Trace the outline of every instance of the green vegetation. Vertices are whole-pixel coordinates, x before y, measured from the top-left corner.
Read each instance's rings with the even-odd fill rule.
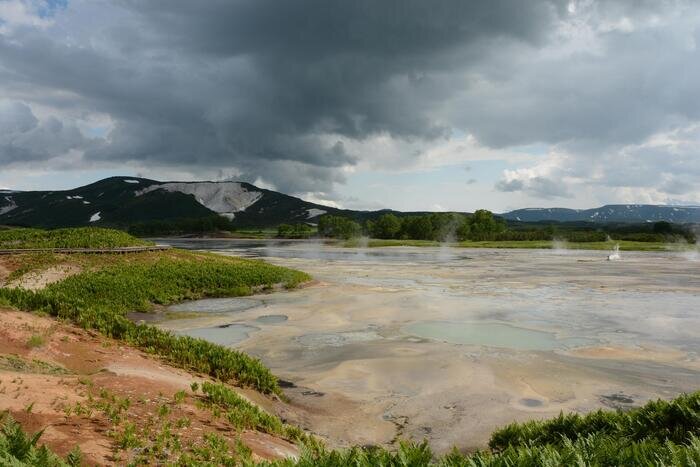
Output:
[[[407,239],[403,240],[393,239],[369,239],[365,242],[363,242],[358,238],[346,240],[343,244],[344,247],[371,247],[369,248],[378,247],[401,246],[428,247],[440,246],[440,242],[429,240],[411,240]]]
[[[346,217],[329,215],[325,215],[320,218],[318,224],[318,234],[322,237],[348,239],[360,236],[362,232],[360,224]]]
[[[207,403],[216,406],[225,411],[224,418],[239,430],[250,429],[277,435],[292,441],[303,441],[308,444],[314,444],[314,440],[297,427],[285,424],[277,417],[268,413],[251,403],[223,384],[203,382],[201,389]]]
[[[564,248],[574,250],[594,250],[609,251],[618,243],[620,250],[627,251],[683,251],[689,247],[683,244],[675,244],[626,241],[582,242],[576,243],[566,243]],[[450,244],[454,247],[474,248],[512,249],[516,248],[529,249],[552,249],[561,247],[561,243],[549,240],[531,241],[471,241],[467,240]],[[440,242],[428,240],[370,239],[363,243],[357,237],[341,243],[345,247],[359,247],[363,246],[371,248],[378,247],[406,246],[419,247],[431,247],[440,246]]]
[[[77,448],[70,452],[66,458],[61,458],[44,446],[36,446],[44,430],[28,436],[19,424],[9,415],[5,413],[0,413],[0,457],[0,465],[18,467],[76,467],[81,465],[82,455]]]
[[[233,231],[235,227],[232,222],[228,219],[219,215],[204,217],[176,219],[153,220],[136,223],[129,225],[128,230],[129,233],[136,236],[152,236],[190,234],[200,234],[224,231]]]
[[[277,233],[277,237],[283,238],[300,239],[308,238],[312,236],[315,232],[313,228],[306,224],[300,223],[292,225],[288,224],[283,224],[279,225]]]
[[[28,340],[27,342],[27,346],[31,349],[31,348],[35,348],[43,346],[45,342],[45,340],[43,336],[38,334],[32,334]]]
[[[569,249],[610,249],[615,241],[624,250],[666,250],[668,244],[684,245],[696,242],[693,232],[686,227],[663,222],[643,224],[603,225],[593,225],[589,223],[545,223],[513,223],[509,224],[486,210],[478,210],[471,216],[456,213],[434,213],[399,217],[392,213],[387,213],[374,220],[367,220],[363,227],[349,219],[336,216],[324,216],[319,220],[318,232],[320,236],[347,240],[344,246],[361,246],[357,238],[361,235],[373,237],[365,244],[370,247],[387,246],[435,246],[439,242],[458,243],[463,247],[512,248],[553,248],[553,242],[566,242]]]
[[[489,445],[494,451],[501,451],[509,447],[536,445],[560,445],[566,440],[574,441],[593,435],[604,435],[608,437],[625,439],[636,442],[653,440],[662,443],[668,441],[681,444],[689,441],[694,437],[700,436],[700,392],[687,395],[683,395],[671,401],[658,400],[649,402],[645,406],[625,412],[620,411],[614,412],[601,410],[584,415],[574,414],[561,414],[555,419],[512,424],[493,433]]]
[[[493,216],[491,212],[484,210],[477,210],[472,216],[455,213],[435,213],[413,216],[398,217],[391,213],[384,214],[375,221],[368,220],[365,226],[365,231],[372,237],[386,240],[390,239],[409,240],[426,240],[442,242],[460,240],[485,240],[490,239],[506,231],[506,223],[499,218]]]
[[[617,244],[622,251],[667,251],[674,248],[665,243],[638,242],[621,240],[621,241],[581,242],[565,242],[565,249],[580,250],[610,250]],[[546,240],[540,241],[467,241],[459,242],[456,246],[468,248],[515,248],[538,249],[552,249],[562,246],[557,242]],[[680,245],[679,249],[684,249]]]
[[[153,245],[151,243],[135,238],[123,231],[91,227],[83,228],[70,228],[51,230],[29,229],[18,229],[0,230],[0,249],[74,248],[110,248]]]
[[[199,339],[176,335],[145,324],[135,324],[126,317],[127,312],[151,310],[155,304],[165,305],[191,299],[214,297],[249,295],[257,288],[270,287],[276,284],[293,287],[310,278],[306,274],[255,260],[247,260],[210,254],[170,251],[166,253],[135,253],[123,255],[105,255],[87,260],[88,270],[36,291],[0,288],[0,302],[28,311],[40,311],[72,322],[87,329],[95,329],[107,336],[125,341],[149,352],[162,356],[175,365],[208,374],[218,379],[252,387],[264,393],[281,393],[276,379],[260,361],[243,353]],[[81,261],[81,256],[71,256],[72,261]]]
[[[62,366],[36,359],[28,360],[20,356],[12,354],[10,355],[0,355],[0,369],[10,370],[16,372],[57,375],[71,374],[68,370]]]

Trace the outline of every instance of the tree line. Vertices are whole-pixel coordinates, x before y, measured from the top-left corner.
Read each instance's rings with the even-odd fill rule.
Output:
[[[333,215],[327,215],[320,218],[315,232],[308,224],[282,225],[278,227],[278,236],[284,238],[308,238],[314,236],[326,238],[349,239],[364,236],[380,239],[427,240],[443,242],[467,241],[546,241],[555,239],[571,242],[603,242],[609,239],[648,242],[686,241],[690,243],[696,242],[694,234],[685,227],[662,221],[654,223],[631,225],[582,226],[552,223],[548,224],[526,224],[508,225],[506,221],[487,210],[478,210],[471,215],[456,213],[431,213],[419,215],[399,216],[392,213],[386,213],[377,218],[359,222],[352,218]]]
[[[507,230],[505,221],[494,216],[489,210],[479,210],[470,216],[457,213],[434,213],[399,217],[391,213],[384,214],[375,220],[368,220],[363,224],[345,217],[328,215],[321,218],[318,224],[318,234],[322,237],[347,239],[364,235],[374,238],[387,239],[433,240],[442,242],[472,240],[488,240]]]

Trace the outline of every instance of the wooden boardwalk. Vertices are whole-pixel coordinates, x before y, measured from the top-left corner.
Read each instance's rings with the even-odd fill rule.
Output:
[[[121,254],[139,252],[143,252],[162,251],[171,249],[173,247],[166,245],[155,245],[153,246],[140,246],[128,247],[106,248],[41,248],[19,249],[0,249],[0,255],[9,255],[27,253],[42,253],[47,252],[52,253],[75,254],[81,253],[88,254]]]

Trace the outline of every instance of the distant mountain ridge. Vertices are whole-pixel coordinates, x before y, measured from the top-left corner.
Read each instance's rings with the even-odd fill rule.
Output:
[[[345,210],[310,202],[278,192],[260,188],[248,183],[231,181],[165,182],[137,177],[110,177],[85,186],[67,190],[41,191],[0,190],[0,225],[15,225],[48,228],[93,225],[123,227],[139,223],[224,216],[239,227],[275,227],[282,223],[316,223],[319,217],[326,214],[341,215],[362,221],[390,213],[402,216],[426,212],[401,212],[389,210],[369,211]],[[512,222],[537,222],[542,221],[612,223],[628,222],[635,223],[655,222],[663,220],[676,223],[700,223],[700,206],[664,206],[631,204],[627,205],[609,205],[594,209],[580,210],[561,208],[532,208],[513,211],[499,215]]]
[[[121,226],[158,220],[191,219],[221,215],[241,226],[272,226],[281,223],[312,222],[323,214],[345,212],[338,209],[304,201],[297,198],[242,182],[163,182],[137,177],[111,177],[79,188],[57,191],[13,191],[7,190],[0,194],[0,224],[29,226],[49,228],[71,226],[94,225]]]
[[[504,218],[511,221],[532,222],[547,221],[566,222],[623,223],[642,223],[664,221],[682,224],[687,223],[700,223],[700,206],[677,206],[634,204],[616,204],[589,209],[545,208],[530,208],[520,209],[500,214]]]

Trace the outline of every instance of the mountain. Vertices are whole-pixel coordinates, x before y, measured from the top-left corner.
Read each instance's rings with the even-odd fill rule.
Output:
[[[124,227],[140,223],[210,218],[220,216],[227,218],[237,227],[273,227],[283,223],[314,223],[324,214],[342,215],[361,221],[373,219],[387,213],[402,216],[426,212],[368,211],[344,210],[309,202],[281,193],[260,188],[247,183],[230,181],[214,182],[165,182],[135,177],[111,177],[82,187],[60,191],[22,191],[0,190],[0,225],[16,225],[48,228],[92,225]],[[700,223],[700,207],[641,205],[607,205],[597,209],[579,210],[560,208],[536,208],[515,210],[501,215],[505,219],[516,222],[547,222],[645,223],[663,220],[676,223]]]
[[[627,205],[606,205],[599,208],[580,210],[561,208],[530,208],[511,211],[499,215],[507,220],[527,222],[549,221],[564,222],[578,222],[582,221],[600,223],[640,223],[664,221],[681,224],[688,223],[700,223],[700,206],[673,206],[629,204]]]
[[[92,184],[70,190],[56,191],[0,191],[0,224],[29,226],[46,228],[89,225],[122,226],[157,220],[194,219],[220,215],[232,220],[235,225],[260,227],[275,226],[281,223],[312,222],[322,215],[328,213],[354,213],[309,202],[280,193],[259,188],[247,183],[237,182],[163,182],[137,177],[111,177]]]

